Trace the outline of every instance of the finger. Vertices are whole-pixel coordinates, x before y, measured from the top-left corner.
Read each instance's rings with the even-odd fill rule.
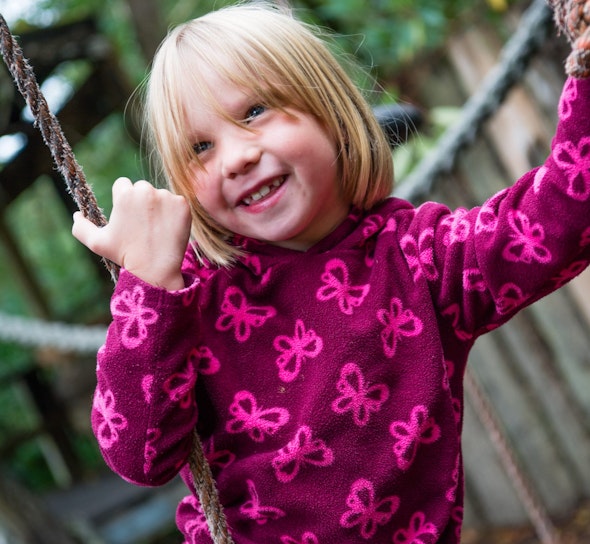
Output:
[[[130,179],[125,177],[121,177],[116,179],[112,186],[112,193],[113,203],[118,199],[119,195],[132,188],[132,183]]]
[[[79,210],[73,214],[72,235],[82,243],[87,246],[89,241],[92,236],[92,227],[98,228],[94,225],[86,218],[83,215]]]
[[[74,213],[73,217],[72,234],[75,238],[92,251],[104,257],[109,258],[107,255],[103,255],[97,245],[97,242],[101,228],[97,226],[83,215],[80,211]]]

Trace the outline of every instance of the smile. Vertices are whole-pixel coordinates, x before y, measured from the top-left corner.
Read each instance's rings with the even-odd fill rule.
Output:
[[[250,206],[254,202],[259,201],[281,186],[285,179],[285,177],[281,177],[276,179],[270,184],[262,186],[259,190],[253,193],[249,196],[244,198],[242,201],[243,205]]]

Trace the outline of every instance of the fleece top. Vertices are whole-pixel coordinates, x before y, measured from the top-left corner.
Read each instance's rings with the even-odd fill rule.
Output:
[[[503,324],[520,309],[563,285],[588,265],[590,242],[590,81],[568,79],[559,106],[559,122],[549,158],[540,166],[477,208],[453,210],[431,202],[416,207],[392,197],[366,213],[354,209],[339,227],[305,253],[245,239],[236,240],[247,254],[230,269],[200,265],[188,250],[183,266],[186,288],[173,292],[150,286],[123,269],[111,301],[113,321],[98,356],[97,383],[92,412],[93,427],[106,463],[127,481],[157,487],[181,473],[190,492],[177,509],[177,524],[188,544],[211,542],[187,467],[193,429],[197,426],[220,493],[233,538],[237,544],[459,543],[463,508],[463,478],[461,448],[464,372],[468,355],[476,337]]]

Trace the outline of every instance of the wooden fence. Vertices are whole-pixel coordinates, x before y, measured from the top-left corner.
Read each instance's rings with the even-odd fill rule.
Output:
[[[590,497],[590,271],[586,272],[569,285],[522,312],[509,323],[477,341],[469,360],[473,374],[490,400],[511,446],[532,488],[554,521],[561,522]],[[473,206],[510,184],[528,170],[541,163],[549,152],[551,139],[557,119],[556,108],[564,80],[563,61],[566,49],[564,41],[555,37],[551,39],[533,61],[520,84],[512,90],[506,100],[471,146],[463,152],[452,174],[441,178],[427,198],[447,203],[452,208]],[[526,525],[530,519],[515,489],[514,480],[503,464],[487,431],[467,394],[464,433],[464,448],[466,479],[465,530],[484,527]],[[460,106],[498,61],[502,41],[490,29],[479,28],[465,32],[451,41],[445,57],[419,71],[411,86],[425,109],[439,106]]]

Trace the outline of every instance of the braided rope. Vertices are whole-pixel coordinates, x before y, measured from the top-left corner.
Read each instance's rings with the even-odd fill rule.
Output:
[[[548,0],[549,4],[553,7],[555,22],[558,29],[565,34],[572,46],[572,50],[566,61],[565,68],[567,74],[579,78],[585,78],[590,76],[590,3],[585,0]]]
[[[80,354],[95,354],[105,340],[106,334],[106,326],[92,326],[78,325],[56,322],[48,322],[44,320],[27,317],[12,316],[0,311],[0,337],[3,341],[15,343],[22,346],[35,347],[51,347],[63,352],[68,352]]]
[[[473,372],[468,370],[465,375],[464,384],[465,390],[480,421],[486,430],[495,449],[526,512],[542,544],[561,544],[561,538],[536,490],[533,486],[530,479],[521,465],[513,449],[490,401],[478,382]]]
[[[552,14],[545,0],[534,0],[522,17],[516,31],[504,46],[498,63],[485,79],[479,89],[465,102],[460,120],[446,131],[437,142],[435,149],[421,161],[394,191],[395,195],[410,201],[415,201],[427,196],[440,176],[450,173],[464,148],[473,141],[486,120],[496,111],[510,90],[521,78],[531,58],[546,39],[550,29]]]
[[[44,141],[51,153],[57,168],[64,179],[68,190],[78,207],[86,217],[99,226],[105,226],[107,221],[101,210],[80,166],[77,161],[56,117],[50,110],[46,100],[41,91],[32,68],[24,56],[20,47],[11,33],[4,18],[0,13],[0,47],[3,58],[17,87],[30,109],[34,119],[34,124],[40,131]],[[115,281],[118,274],[118,266],[110,261],[104,260],[105,265]]]
[[[523,18],[525,31],[516,34],[506,47],[499,71],[490,78],[482,91],[468,106],[460,130],[455,130],[446,149],[441,149],[436,161],[430,160],[419,166],[414,173],[411,181],[404,184],[405,198],[414,199],[427,192],[437,176],[451,169],[461,148],[474,137],[476,130],[501,102],[507,91],[520,76],[533,52],[540,44],[544,37],[547,15],[545,0],[535,0]],[[93,194],[89,189],[57,122],[49,110],[34,80],[34,75],[19,53],[18,45],[14,42],[4,20],[0,14],[0,36],[3,54],[19,90],[27,100],[46,143],[49,147],[74,199],[82,211],[98,225],[107,224],[100,211],[95,217],[97,207]],[[484,424],[490,433],[508,471],[514,477],[518,492],[543,542],[557,542],[558,537],[542,505],[532,491],[529,483],[511,452],[510,448],[489,404],[473,377],[469,373],[466,378],[466,387]],[[566,62],[566,73],[575,77],[588,77],[590,73],[590,4],[583,0],[547,0],[554,10],[555,22],[572,43],[572,52]],[[214,543],[231,543],[224,514],[220,507],[217,492],[197,434],[195,431],[195,447],[189,462]],[[46,131],[40,119],[50,119],[51,130]],[[16,63],[12,60],[16,50]],[[116,271],[110,273],[116,278]]]
[[[99,226],[105,226],[107,222],[85,177],[82,169],[75,159],[72,149],[65,137],[57,119],[50,110],[36,80],[35,74],[11,32],[3,16],[0,13],[0,49],[5,62],[16,85],[32,112],[35,126],[40,130],[44,141],[51,153],[58,170],[64,179],[68,190],[81,212],[94,223]],[[211,470],[207,462],[196,431],[193,438],[193,446],[189,463],[195,481],[195,485],[211,535],[215,544],[233,544],[227,528],[226,519],[221,506]],[[115,282],[118,276],[119,267],[110,261],[102,259]]]

